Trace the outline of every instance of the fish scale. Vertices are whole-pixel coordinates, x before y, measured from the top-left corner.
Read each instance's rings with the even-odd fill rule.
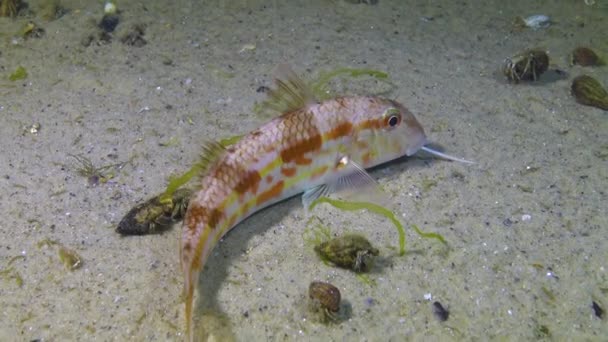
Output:
[[[193,298],[200,273],[212,249],[223,236],[245,218],[265,207],[305,191],[304,199],[325,194],[335,185],[336,190],[342,184],[363,184],[371,178],[363,169],[415,152],[427,142],[422,128],[413,115],[404,107],[395,101],[377,97],[340,97],[318,103],[309,97],[310,92],[303,88],[302,82],[291,75],[287,81],[277,81],[285,93],[273,94],[289,104],[283,114],[245,136],[236,144],[224,149],[217,144],[207,144],[205,153],[210,156],[197,193],[192,197],[185,216],[181,252],[181,263],[185,275],[186,317],[187,332],[190,340],[194,339],[192,331]],[[363,181],[354,178],[362,177]]]

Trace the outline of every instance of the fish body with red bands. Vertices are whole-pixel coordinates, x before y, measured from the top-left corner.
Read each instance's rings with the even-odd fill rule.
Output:
[[[423,145],[428,144],[423,128],[411,112],[396,101],[380,97],[366,96],[340,97],[318,102],[308,88],[288,67],[280,66],[275,89],[267,91],[269,98],[264,107],[279,113],[276,118],[245,136],[235,144],[226,148],[217,143],[206,143],[201,164],[202,176],[197,190],[193,193],[183,223],[180,257],[184,280],[187,334],[192,342],[195,338],[192,332],[194,297],[200,274],[212,250],[223,236],[245,218],[265,207],[300,193],[306,210],[317,198],[336,192],[343,192],[348,195],[363,196],[366,201],[381,201],[385,194],[365,169],[405,156],[411,155],[422,149],[448,159],[464,161],[435,151]]]

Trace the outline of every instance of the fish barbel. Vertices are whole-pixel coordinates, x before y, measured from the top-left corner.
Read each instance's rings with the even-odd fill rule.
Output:
[[[423,148],[427,141],[423,128],[411,112],[398,102],[386,98],[361,96],[336,98],[320,102],[316,101],[307,87],[291,70],[283,67],[284,79],[276,79],[277,89],[270,91],[266,106],[282,114],[249,134],[235,144],[226,148],[217,143],[206,143],[201,164],[203,171],[199,190],[191,198],[184,220],[181,244],[181,264],[185,278],[185,315],[188,337],[193,340],[192,327],[194,296],[200,273],[211,251],[222,237],[241,221],[262,208],[303,192],[302,198],[305,209],[316,199],[334,192],[344,192],[351,190],[350,194],[367,196],[380,193],[377,183],[364,169],[407,155],[411,155]],[[441,155],[450,159],[459,159]]]

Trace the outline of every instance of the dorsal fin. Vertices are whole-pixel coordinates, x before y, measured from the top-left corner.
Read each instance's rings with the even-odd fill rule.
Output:
[[[199,160],[196,165],[197,167],[197,172],[201,177],[206,175],[210,169],[226,152],[226,148],[221,143],[214,141],[211,141],[203,143],[203,151]]]
[[[311,90],[305,82],[300,78],[296,74],[287,64],[279,64],[275,70],[275,79],[276,89],[268,90],[268,99],[261,104],[265,111],[281,114],[301,109],[310,104],[317,102]]]
[[[224,154],[226,150],[224,146],[217,142],[207,142],[203,144],[203,151],[199,160],[186,172],[178,176],[174,176],[170,177],[169,182],[165,191],[159,198],[160,202],[164,204],[168,203],[172,203],[172,197],[173,193],[183,186],[194,177],[197,176],[202,177],[206,175],[210,169]]]

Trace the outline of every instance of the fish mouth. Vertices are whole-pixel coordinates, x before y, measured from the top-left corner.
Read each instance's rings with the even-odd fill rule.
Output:
[[[410,156],[416,153],[426,145],[430,143],[422,130],[416,132],[412,132],[411,135],[414,137],[407,147],[405,153],[406,156]]]

